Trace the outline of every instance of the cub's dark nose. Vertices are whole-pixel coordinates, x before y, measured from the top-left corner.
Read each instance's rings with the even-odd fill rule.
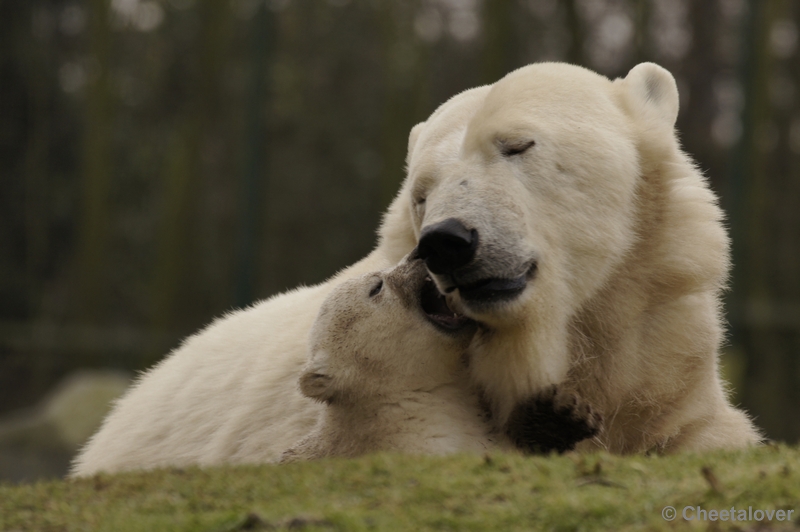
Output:
[[[469,230],[458,219],[450,218],[441,222],[424,228],[421,233],[418,248],[417,255],[424,260],[429,271],[435,274],[442,274],[451,272],[467,264],[474,258],[478,242],[478,233],[475,229]]]

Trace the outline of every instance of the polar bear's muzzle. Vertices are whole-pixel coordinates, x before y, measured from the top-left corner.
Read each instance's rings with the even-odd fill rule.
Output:
[[[421,232],[416,255],[422,259],[440,291],[448,294],[457,290],[460,297],[466,305],[482,307],[515,299],[522,293],[537,271],[537,261],[534,257],[524,261],[509,260],[509,257],[478,257],[480,234],[477,229],[470,229],[462,222],[455,218],[449,218],[444,221],[427,226]],[[522,262],[514,267],[509,263]],[[493,263],[490,267],[486,267],[487,263]]]
[[[451,334],[460,334],[464,332],[474,331],[475,322],[451,308],[445,296],[441,294],[428,274],[425,265],[418,255],[419,250],[415,249],[393,269],[383,276],[387,284],[403,301],[405,305],[420,312],[430,322],[442,331]]]
[[[417,252],[419,258],[423,259],[430,273],[438,275],[448,274],[468,264],[474,259],[478,245],[479,239],[478,231],[474,229],[467,229],[463,223],[455,218],[449,218],[441,222],[426,227],[421,231]]]

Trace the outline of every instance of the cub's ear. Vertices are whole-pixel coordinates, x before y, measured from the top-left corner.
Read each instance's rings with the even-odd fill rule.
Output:
[[[665,69],[653,63],[641,63],[632,69],[624,79],[616,80],[623,88],[625,98],[630,111],[636,119],[644,122],[646,127],[672,130],[676,122],[679,108],[679,98],[677,86],[674,77]]]
[[[412,128],[410,132],[408,141],[406,161],[406,165],[410,164],[412,154],[416,145],[419,136],[426,122],[422,122],[417,124]]]
[[[334,394],[333,381],[333,377],[328,373],[326,364],[323,364],[310,362],[304,369],[299,381],[300,391],[307,397],[322,402],[330,402]]]
[[[329,375],[322,373],[318,373],[311,371],[307,371],[302,374],[299,381],[301,392],[307,397],[322,402],[330,402],[333,395],[333,389],[332,384],[333,378]]]

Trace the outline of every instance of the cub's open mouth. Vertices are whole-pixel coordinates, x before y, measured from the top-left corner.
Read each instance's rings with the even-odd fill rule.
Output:
[[[439,292],[431,278],[428,275],[423,283],[420,295],[420,305],[427,319],[437,326],[447,331],[453,332],[461,329],[466,326],[474,323],[472,320],[452,310],[449,306],[445,297]]]

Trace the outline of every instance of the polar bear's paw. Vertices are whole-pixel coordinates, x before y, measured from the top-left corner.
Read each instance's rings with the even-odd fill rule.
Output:
[[[527,453],[549,453],[553,451],[562,453],[573,449],[578,442],[597,435],[602,425],[602,417],[591,406],[574,393],[563,391],[554,385],[546,388],[526,400],[519,402],[512,411],[506,426],[506,432],[516,446]]]

